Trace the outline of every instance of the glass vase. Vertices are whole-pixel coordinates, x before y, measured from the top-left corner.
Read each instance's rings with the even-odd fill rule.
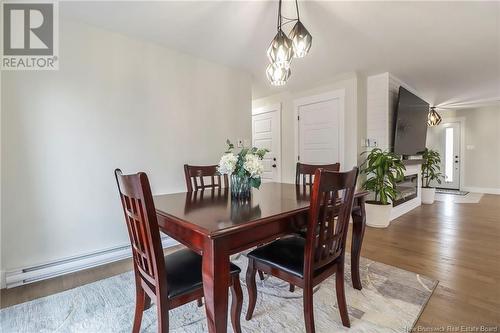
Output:
[[[230,186],[231,190],[231,194],[232,198],[234,198],[242,200],[249,199],[251,194],[250,178],[248,177],[241,177],[235,174],[232,174],[230,178],[231,184]]]

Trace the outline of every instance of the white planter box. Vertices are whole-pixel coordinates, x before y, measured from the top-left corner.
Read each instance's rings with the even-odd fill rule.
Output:
[[[422,187],[421,191],[421,195],[422,199],[421,199],[423,204],[433,204],[435,199],[435,188],[426,188]]]
[[[381,228],[385,228],[389,226],[390,222],[390,217],[392,208],[392,204],[384,205],[380,205],[368,203],[365,203],[366,217],[366,225],[372,227]]]

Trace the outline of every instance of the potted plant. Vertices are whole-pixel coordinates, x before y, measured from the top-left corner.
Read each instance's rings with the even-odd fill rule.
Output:
[[[383,228],[389,226],[390,220],[390,215],[392,207],[392,202],[395,198],[397,194],[396,186],[396,182],[403,178],[405,168],[400,157],[392,152],[382,150],[375,147],[372,151],[363,153],[368,153],[365,161],[362,165],[362,173],[367,174],[367,180],[362,184],[363,189],[370,191],[374,194],[374,200],[367,201],[365,206],[366,208],[367,226]]]
[[[435,197],[435,187],[431,187],[431,182],[435,181],[440,185],[442,176],[440,169],[441,161],[439,152],[431,149],[426,148],[422,156],[423,162],[421,166],[422,181],[421,198],[423,204],[433,204]]]
[[[261,183],[261,179],[264,169],[262,161],[263,157],[269,151],[266,149],[259,149],[255,147],[249,148],[243,147],[236,155],[233,151],[235,146],[228,139],[227,141],[228,149],[221,158],[218,167],[218,172],[221,174],[226,174],[230,176],[230,187],[232,197],[238,199],[246,199],[250,198],[250,188],[253,187],[258,189]]]

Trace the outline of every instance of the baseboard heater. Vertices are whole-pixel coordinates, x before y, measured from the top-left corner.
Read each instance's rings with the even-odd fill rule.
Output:
[[[6,288],[10,288],[31,283],[70,273],[98,266],[131,257],[131,249],[130,245],[125,245],[108,249],[82,255],[63,259],[40,265],[36,265],[6,272],[5,275]],[[162,246],[165,248],[180,244],[170,237],[162,237]]]

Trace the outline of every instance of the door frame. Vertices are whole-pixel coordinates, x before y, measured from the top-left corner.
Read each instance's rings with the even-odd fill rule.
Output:
[[[279,127],[279,133],[278,137],[279,143],[278,145],[279,149],[276,153],[278,162],[277,173],[277,182],[281,182],[282,180],[282,139],[281,135],[282,129],[282,120],[281,116],[282,112],[282,103],[277,103],[273,104],[266,105],[262,107],[254,108],[252,110],[252,136],[251,141],[253,147],[253,116],[271,112],[277,112],[278,114],[279,124],[278,129]]]
[[[465,121],[466,123],[465,117],[443,117],[441,124],[457,122],[460,123],[460,156],[459,165],[460,169],[459,174],[460,179],[459,183],[459,190],[462,190],[465,186],[464,187],[465,181],[465,141]]]
[[[344,135],[345,131],[345,89],[339,89],[324,93],[300,98],[294,100],[294,152],[295,154],[294,159],[296,163],[300,161],[298,160],[299,152],[299,119],[298,121],[299,113],[299,108],[302,106],[338,99],[340,108],[339,117],[339,147],[342,149],[339,149],[339,162],[341,166],[341,170],[344,166],[345,150],[345,139]]]

